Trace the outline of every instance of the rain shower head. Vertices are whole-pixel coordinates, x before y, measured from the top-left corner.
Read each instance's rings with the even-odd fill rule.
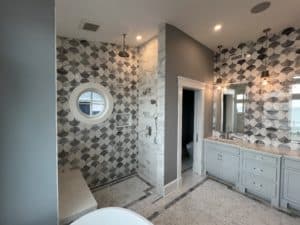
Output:
[[[129,53],[125,51],[121,50],[123,51],[120,51],[118,55],[121,57],[129,57]]]
[[[126,36],[126,34],[122,34],[123,38],[122,49],[119,53],[118,55],[121,57],[127,57],[125,58],[129,57],[129,54],[126,50],[125,42]]]

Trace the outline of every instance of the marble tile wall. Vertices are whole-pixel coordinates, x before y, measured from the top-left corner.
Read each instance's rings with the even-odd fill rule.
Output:
[[[223,80],[230,83],[241,82],[249,82],[246,89],[248,100],[246,106],[244,126],[245,128],[245,136],[250,142],[282,147],[300,150],[300,145],[290,140],[289,106],[290,96],[290,86],[294,76],[300,73],[300,29],[289,27],[276,34],[271,34],[269,40],[269,48],[265,48],[264,45],[266,38],[265,36],[259,37],[258,40],[240,44],[232,48],[222,49],[221,63],[215,64],[215,73],[221,73]],[[268,56],[268,68],[270,72],[270,79],[269,77],[265,86],[259,76],[265,68],[263,62]],[[214,129],[215,127],[216,118],[214,118]],[[214,110],[216,107],[216,100],[214,103]]]
[[[138,95],[137,85],[138,79],[138,56],[136,48],[129,48],[130,58],[122,58],[117,55],[121,47],[113,44],[57,37],[57,104],[58,136],[58,162],[60,170],[75,168],[80,168],[88,184],[91,188],[111,182],[122,177],[127,176],[136,172],[138,167],[137,131]],[[70,95],[74,88],[86,82],[93,82],[101,84],[109,90],[114,100],[114,108],[111,117],[106,121],[100,124],[90,125],[76,120],[70,111],[69,102]],[[129,123],[123,121],[122,115],[129,115],[130,119]]]
[[[139,163],[139,175],[143,177],[154,185],[158,194],[163,194],[164,186],[164,149],[165,115],[165,33],[165,25],[161,25],[158,36],[152,39],[139,49],[140,56],[139,60],[140,68],[140,75],[138,85],[139,93],[138,97],[139,101],[138,126],[138,141],[139,155],[138,159]]]
[[[159,27],[158,42],[158,69],[157,92],[157,97],[158,101],[157,104],[158,108],[157,131],[158,135],[157,136],[157,143],[159,147],[157,151],[157,167],[156,169],[158,177],[157,178],[157,182],[156,186],[157,192],[164,195],[164,187],[165,169],[164,164],[165,166],[165,109],[166,87],[166,24],[164,24]]]
[[[158,65],[158,38],[156,37],[151,40],[139,48],[139,66],[138,95],[139,110],[138,113],[138,150],[139,148],[138,163],[139,167],[138,169],[139,175],[154,185],[157,183],[157,155],[159,147],[157,141],[158,137],[158,73],[157,69]]]

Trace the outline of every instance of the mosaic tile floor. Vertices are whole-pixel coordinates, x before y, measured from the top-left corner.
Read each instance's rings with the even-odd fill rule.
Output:
[[[122,206],[137,212],[150,220],[155,225],[250,225],[300,225],[300,217],[293,217],[285,213],[279,211],[264,204],[249,198],[235,191],[230,189],[226,186],[215,181],[197,175],[190,170],[183,172],[183,181],[181,189],[173,192],[163,198],[157,195],[152,193],[152,187],[140,178],[135,176],[94,193],[100,207],[111,206]]]
[[[224,185],[212,180],[207,180],[180,200],[160,213],[160,214],[151,220],[156,225],[235,225],[300,225],[300,218],[290,216],[257,201],[251,199],[234,191],[229,189]]]
[[[136,202],[134,201],[139,201],[147,197],[152,194],[150,191],[153,187],[149,184],[137,176],[133,176],[120,182],[118,182],[103,188],[99,188],[93,191],[93,194],[98,204],[98,208],[117,206],[120,207],[127,207]]]

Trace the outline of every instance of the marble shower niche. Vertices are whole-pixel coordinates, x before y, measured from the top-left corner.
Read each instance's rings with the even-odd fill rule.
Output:
[[[300,146],[298,141],[291,140],[291,101],[292,97],[291,90],[291,85],[295,82],[295,77],[300,75],[300,29],[290,27],[285,29],[280,33],[272,34],[269,39],[269,48],[265,48],[265,44],[266,37],[262,36],[255,41],[244,43],[240,43],[238,46],[226,49],[222,49],[221,63],[215,64],[215,72],[220,71],[224,83],[247,83],[246,90],[246,99],[244,122],[244,137],[252,143],[257,143],[274,146],[300,150]],[[270,72],[270,76],[265,83],[260,77],[261,73],[265,68],[263,61],[268,56],[268,69]],[[216,121],[217,115],[216,109],[219,89],[215,88],[214,95],[214,118],[213,126],[215,132],[217,125]]]

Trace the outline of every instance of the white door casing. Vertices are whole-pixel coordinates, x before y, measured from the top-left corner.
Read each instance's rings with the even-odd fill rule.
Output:
[[[195,90],[195,101],[194,108],[195,106],[194,115],[194,142],[193,140],[194,145],[193,171],[203,176],[203,170],[204,172],[203,165],[204,160],[203,157],[203,150],[204,128],[204,124],[205,90],[208,85],[202,82],[178,76],[178,104],[177,139],[177,183],[180,187],[182,180],[181,176],[182,172],[182,159],[181,161],[182,153],[182,113],[183,99],[182,101],[183,93],[183,89]]]

